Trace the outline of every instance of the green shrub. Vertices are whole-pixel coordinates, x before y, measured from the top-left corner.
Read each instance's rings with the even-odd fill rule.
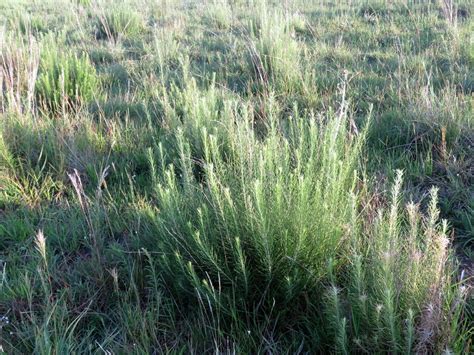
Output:
[[[70,51],[62,52],[55,48],[50,48],[42,52],[40,64],[40,70],[36,85],[36,94],[40,107],[54,113],[76,108],[82,103],[92,100],[98,92],[99,88],[99,80],[95,69],[86,54],[78,55]]]
[[[156,246],[164,256],[160,263],[162,275],[176,293],[176,297],[186,299],[195,294],[209,300],[212,308],[223,312],[223,320],[233,315],[243,322],[245,312],[255,312],[257,318],[269,314],[276,301],[280,319],[295,317],[294,310],[304,302],[303,293],[312,293],[322,285],[317,283],[327,277],[326,261],[346,249],[344,225],[351,223],[352,205],[349,193],[355,182],[354,169],[362,138],[351,140],[347,134],[348,126],[345,116],[329,114],[327,125],[321,125],[315,117],[300,118],[295,110],[294,117],[287,123],[278,122],[278,115],[270,114],[265,138],[260,140],[253,129],[250,115],[237,113],[241,108],[225,112],[230,124],[223,124],[229,130],[222,139],[203,128],[201,132],[203,156],[197,164],[191,153],[193,149],[183,130],[178,129],[177,148],[179,160],[167,168],[163,162],[164,149],[158,149],[157,158],[150,156],[160,211],[155,220],[161,237],[155,240]]]
[[[251,48],[251,63],[257,76],[257,80],[270,83],[279,88],[290,87],[294,85],[294,82],[300,80],[300,53],[301,47],[298,42],[294,39],[293,28],[289,19],[279,12],[264,11],[252,26],[252,29],[255,33],[255,38]]]
[[[450,252],[447,222],[439,220],[438,200],[437,189],[432,189],[427,214],[421,213],[419,205],[411,202],[404,208],[400,208],[402,175],[400,170],[392,190],[391,202],[387,209],[377,211],[372,224],[361,229],[364,223],[357,222],[352,225],[351,249],[347,256],[349,261],[346,273],[340,274],[339,287],[343,290],[339,296],[342,300],[340,308],[348,322],[345,337],[353,342],[354,346],[367,353],[380,353],[386,351],[394,353],[440,353],[452,345],[460,329],[450,328],[448,319],[456,323],[459,302],[465,297],[460,290],[450,282],[455,270],[450,260]],[[334,344],[337,344],[342,335],[335,332]],[[348,310],[343,308],[342,304],[348,304]],[[332,328],[337,330],[337,324],[333,324]]]
[[[109,9],[102,11],[98,14],[96,32],[96,39],[106,39],[110,41],[115,42],[123,36],[132,37],[137,35],[144,31],[144,26],[143,20],[140,14],[128,8],[122,6],[115,9]]]
[[[26,14],[19,14],[17,18],[13,24],[12,22],[12,27],[17,25],[19,30],[24,34],[28,35],[32,33],[35,34],[44,33],[48,31],[48,26],[47,21],[43,18]]]
[[[212,22],[218,29],[225,30],[230,28],[232,24],[232,9],[226,1],[219,1],[209,6],[209,15]]]

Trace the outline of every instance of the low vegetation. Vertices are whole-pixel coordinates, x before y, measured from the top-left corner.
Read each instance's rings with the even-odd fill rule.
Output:
[[[426,353],[469,353],[473,351],[474,317],[473,283],[474,261],[474,135],[473,94],[474,82],[473,7],[469,1],[388,2],[226,1],[146,1],[70,0],[35,2],[6,0],[0,4],[0,345],[4,353]]]
[[[91,64],[87,56],[83,54],[79,55],[63,51],[46,44],[42,52],[39,68],[39,75],[36,81],[35,91],[37,96],[38,106],[51,113],[65,112],[73,109],[82,102],[89,102],[96,98],[98,93],[98,78],[95,69]]]

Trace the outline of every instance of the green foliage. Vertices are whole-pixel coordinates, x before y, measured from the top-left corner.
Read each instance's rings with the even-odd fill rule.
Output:
[[[354,183],[355,158],[362,140],[352,142],[347,139],[347,122],[343,116],[329,117],[327,126],[321,126],[313,116],[303,120],[296,113],[285,128],[278,123],[275,116],[270,116],[266,136],[261,142],[252,130],[249,116],[239,116],[236,109],[227,111],[228,119],[237,124],[223,139],[201,128],[203,160],[195,166],[191,154],[191,142],[178,129],[177,144],[179,160],[176,166],[165,167],[163,172],[151,178],[159,183],[156,187],[160,210],[156,224],[164,238],[155,242],[167,256],[162,261],[164,277],[170,281],[170,287],[178,289],[177,294],[187,294],[196,288],[207,296],[206,288],[221,282],[227,289],[222,288],[217,307],[247,310],[260,302],[262,308],[271,307],[272,300],[277,300],[281,312],[285,312],[285,305],[291,305],[308,286],[325,277],[324,269],[327,257],[334,257],[340,251],[344,230],[340,227],[349,221],[351,214],[348,194]],[[163,164],[151,160],[152,167]],[[288,131],[287,137],[279,133],[284,129]],[[181,279],[182,285],[174,281]]]
[[[301,49],[299,44],[295,40],[293,36],[293,29],[289,19],[279,12],[273,12],[264,7],[261,12],[260,15],[252,29],[255,33],[256,37],[253,52],[251,50],[251,61],[256,75],[256,79],[260,81],[264,84],[268,84],[268,81],[277,87],[292,86],[294,82],[299,79],[300,53]]]
[[[55,114],[64,111],[77,108],[80,104],[89,102],[95,98],[98,93],[99,87],[99,81],[98,76],[87,55],[83,54],[79,55],[70,51],[59,51],[58,48],[47,48],[42,51],[38,78],[36,82],[36,93],[37,99],[41,107]]]
[[[144,31],[144,24],[141,15],[129,7],[123,6],[114,7],[105,9],[101,9],[99,14],[97,17],[96,39],[106,39],[110,41],[115,42],[122,37],[133,37],[138,35]]]
[[[0,112],[10,113],[13,112],[20,114],[25,113],[33,109],[36,78],[37,78],[40,57],[38,45],[33,38],[25,39],[17,39],[14,35],[5,37],[0,46],[1,53],[0,60]]]
[[[473,126],[471,16],[474,10],[470,2],[404,2],[226,1],[198,2],[123,0],[66,0],[37,2],[0,0],[0,19],[8,31],[0,45],[0,347],[6,353],[377,353],[471,353],[474,328],[472,273],[474,207],[472,156]]]

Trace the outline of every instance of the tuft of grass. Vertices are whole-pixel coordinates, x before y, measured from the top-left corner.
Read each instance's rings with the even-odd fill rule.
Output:
[[[261,143],[252,131],[250,117],[236,117],[237,126],[223,139],[201,128],[202,161],[196,164],[192,155],[191,141],[179,129],[176,144],[179,158],[176,165],[163,167],[162,173],[151,178],[159,183],[156,187],[157,198],[160,202],[160,213],[157,217],[157,226],[167,237],[158,242],[168,257],[162,262],[170,269],[163,275],[170,281],[182,278],[183,288],[180,292],[188,292],[195,287],[206,290],[201,278],[212,284],[223,282],[230,288],[220,296],[220,302],[241,302],[242,309],[261,302],[269,307],[272,299],[279,299],[284,304],[290,304],[308,284],[324,277],[325,259],[339,252],[344,232],[340,226],[349,221],[350,213],[347,196],[354,183],[355,155],[360,147],[361,139],[350,141],[346,136],[348,125],[343,116],[330,116],[328,126],[320,126],[316,117],[308,117],[305,123],[296,114],[285,128],[287,135],[280,133],[284,129],[274,116],[269,118],[266,137]],[[159,166],[163,162],[151,160],[152,166]],[[180,270],[178,264],[189,265]],[[179,283],[169,287],[179,287]]]
[[[40,52],[39,47],[34,38],[30,35],[27,39],[15,39],[8,37],[0,42],[0,108],[1,112],[15,112],[18,114],[26,113],[34,109],[35,93],[35,86],[40,60]]]

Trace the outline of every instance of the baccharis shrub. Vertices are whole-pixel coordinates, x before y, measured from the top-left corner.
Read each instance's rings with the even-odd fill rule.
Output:
[[[121,6],[116,8],[104,9],[99,10],[97,17],[96,39],[104,39],[115,42],[123,36],[132,37],[143,32],[145,26],[143,20],[139,14],[131,9],[124,6]]]
[[[301,45],[295,40],[292,26],[289,18],[280,12],[276,11],[263,11],[260,17],[252,24],[252,28],[255,38],[252,52],[251,61],[254,68],[260,81],[268,81],[278,88],[292,86],[293,82],[299,78],[300,55]]]
[[[50,111],[52,113],[57,113],[61,111],[75,109],[82,103],[86,103],[92,100],[98,92],[99,84],[98,76],[94,67],[86,54],[80,54],[70,51],[63,52],[55,48],[46,48],[41,55],[39,75],[36,84],[36,95],[40,108]]]
[[[400,207],[402,182],[402,175],[399,171],[392,189],[392,201],[386,210],[379,210],[374,222],[370,227],[358,231],[361,221],[352,224],[351,250],[345,255],[349,261],[347,267],[348,273],[338,275],[339,287],[345,291],[335,293],[333,284],[328,288],[329,300],[324,306],[327,310],[327,316],[333,336],[332,343],[338,345],[341,351],[349,338],[352,346],[368,353],[380,353],[386,351],[393,353],[441,353],[451,341],[445,336],[453,330],[452,337],[457,333],[442,319],[455,319],[460,301],[451,295],[453,291],[458,292],[458,288],[449,282],[454,270],[450,257],[447,223],[439,220],[437,189],[433,188],[427,213],[420,212],[418,205],[411,202],[404,209]],[[348,319],[347,328],[342,327],[344,316]],[[338,306],[345,303],[346,309]]]
[[[244,108],[239,107],[227,112],[230,121],[225,139],[211,133],[203,126],[201,130],[202,162],[197,166],[191,154],[193,142],[186,137],[186,132],[180,128],[177,133],[178,161],[155,176],[157,199],[160,203],[160,212],[156,217],[157,226],[164,237],[156,241],[165,255],[162,261],[162,275],[180,295],[198,292],[204,298],[210,297],[213,308],[238,314],[257,308],[260,316],[274,308],[283,320],[284,316],[294,317],[298,302],[304,302],[303,294],[317,289],[319,280],[326,277],[325,268],[326,260],[344,250],[345,224],[349,223],[353,210],[348,195],[355,182],[354,169],[362,138],[351,140],[348,136],[347,116],[328,114],[328,125],[321,126],[315,117],[300,117],[295,109],[293,118],[287,123],[279,122],[277,113],[269,115],[268,131],[264,139],[259,139],[253,130],[251,117]],[[161,152],[156,162],[152,157],[152,167],[162,166]],[[203,171],[204,183],[195,177],[198,167]],[[214,287],[219,284],[223,285],[218,295]]]

